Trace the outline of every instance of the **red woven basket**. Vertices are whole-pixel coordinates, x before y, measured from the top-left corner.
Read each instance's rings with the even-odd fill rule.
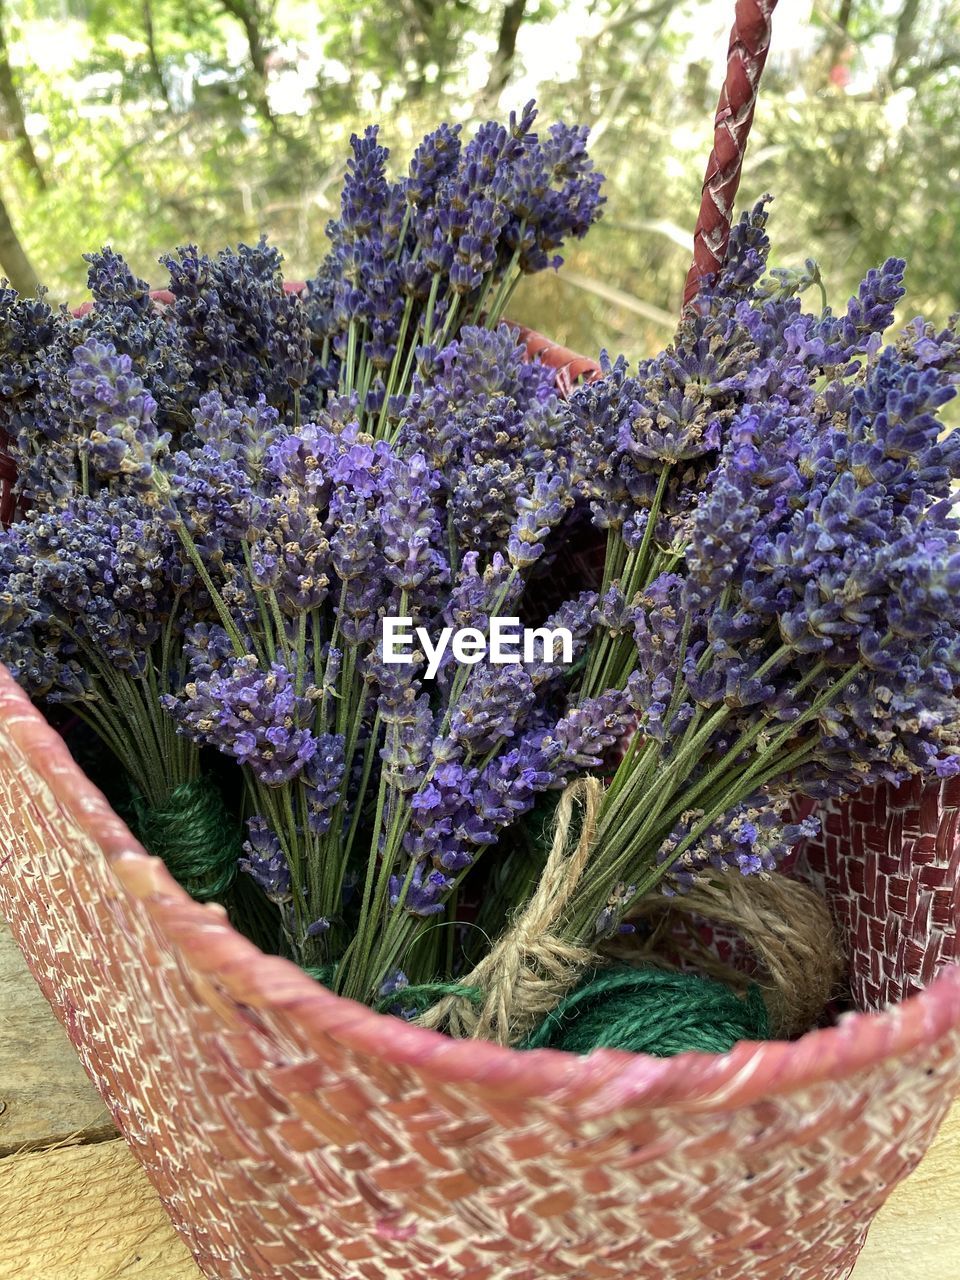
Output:
[[[849,1275],[871,1220],[890,1191],[920,1161],[960,1082],[960,975],[957,928],[960,911],[960,782],[875,789],[825,815],[823,840],[803,853],[798,870],[821,886],[834,909],[848,953],[854,1013],[793,1043],[743,1043],[722,1057],[692,1054],[664,1061],[607,1050],[582,1058],[547,1050],[522,1053],[484,1043],[453,1041],[335,997],[285,960],[264,955],[230,928],[220,907],[191,902],[157,859],[149,857],[72,760],[64,743],[0,667],[0,908],[85,1065],[206,1276],[222,1280],[615,1280],[838,1280]],[[527,335],[567,383],[595,366]],[[703,253],[723,254],[723,233],[704,219]],[[738,16],[769,18],[769,8],[739,0]],[[709,170],[705,198],[717,207]]]

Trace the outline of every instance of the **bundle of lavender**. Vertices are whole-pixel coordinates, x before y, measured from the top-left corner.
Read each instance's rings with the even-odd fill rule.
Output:
[[[36,699],[68,705],[125,768],[139,832],[198,896],[229,896],[234,873],[257,892],[256,939],[307,968],[338,992],[455,1033],[537,1044],[537,1024],[575,989],[642,901],[720,877],[765,876],[816,824],[784,819],[792,795],[842,796],[875,779],[958,771],[960,526],[951,501],[960,448],[938,418],[960,374],[960,342],[917,321],[887,347],[881,341],[902,292],[902,261],[870,273],[843,316],[804,313],[800,296],[817,272],[767,272],[764,206],[735,227],[724,269],[702,289],[668,349],[630,373],[622,358],[565,402],[501,319],[517,279],[558,262],[564,239],[585,234],[603,204],[582,129],[555,126],[539,138],[529,108],[505,127],[484,124],[467,146],[446,126],[423,141],[404,180],[391,183],[375,130],[355,140],[328,260],[302,296],[284,292],[277,255],[263,246],[208,259],[189,249],[168,260],[172,304],[159,306],[110,250],[90,258],[94,308],[79,319],[5,292],[0,299],[0,427],[14,440],[25,512],[0,540],[0,657]],[[572,575],[598,544],[596,581]]]

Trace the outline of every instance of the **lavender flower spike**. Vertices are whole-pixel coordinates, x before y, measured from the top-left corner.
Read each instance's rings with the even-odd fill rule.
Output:
[[[128,355],[118,355],[113,344],[91,341],[76,348],[73,355],[73,365],[68,374],[71,390],[78,401],[89,424],[89,435],[81,446],[88,454],[96,470],[104,476],[121,475],[127,477],[135,490],[145,493],[152,491],[152,477],[155,455],[167,446],[169,435],[159,435],[154,421],[157,405],[138,376],[132,373],[132,361]]]
[[[257,779],[267,786],[279,786],[292,780],[316,754],[318,744],[307,726],[312,715],[312,698],[296,696],[293,675],[281,664],[275,663],[266,671],[261,670],[255,657],[249,654],[212,673],[206,680],[187,683],[183,700],[168,694],[162,700],[165,709],[175,718],[179,731],[201,743],[209,745],[249,766]]]
[[[263,817],[253,816],[247,820],[248,837],[243,846],[245,856],[240,858],[238,864],[241,869],[252,877],[268,899],[278,905],[284,906],[292,901],[292,877],[278,839]]]

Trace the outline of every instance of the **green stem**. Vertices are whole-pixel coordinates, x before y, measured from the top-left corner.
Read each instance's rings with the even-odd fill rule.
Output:
[[[306,679],[306,647],[307,611],[303,609],[299,614],[297,620],[295,693],[298,698],[303,696]]]
[[[649,869],[642,882],[645,889],[660,878],[718,817],[773,780],[787,776],[797,763],[815,752],[817,743],[806,740],[781,755],[779,749],[796,738],[798,729],[815,718],[864,667],[858,662],[822,692],[798,718],[784,726],[753,760],[729,773],[730,766],[774,720],[769,716],[744,734],[707,773],[676,799],[674,788],[680,772],[673,766],[657,783],[659,800],[636,821],[636,806],[626,815],[615,813],[622,806],[623,794],[609,812],[602,813],[597,832],[597,857],[590,883],[599,886],[593,894],[585,895],[582,907],[578,906],[577,927],[582,930],[598,917],[615,883],[636,878],[631,868],[649,856]],[[681,814],[705,802],[705,792],[709,795],[705,817],[700,819],[674,853],[670,864],[664,868],[653,868],[655,854]],[[818,662],[802,680],[805,687],[826,665]],[[709,731],[711,722],[695,736],[694,741]]]
[[[518,247],[514,252],[504,272],[492,305],[486,319],[486,327],[491,329],[497,326],[503,313],[503,309],[516,286],[520,276],[513,278],[520,261],[522,243],[526,225],[522,220],[518,229]]]
[[[432,334],[434,313],[442,276],[438,273],[433,276],[427,303],[423,328],[423,345],[429,345]],[[409,362],[404,375],[404,386],[406,384],[409,373]]]
[[[341,368],[340,389],[341,394],[347,394],[353,389],[354,369],[356,354],[356,322],[352,318],[349,323],[348,331],[347,350],[345,360]]]
[[[374,435],[378,438],[385,438],[390,401],[396,393],[397,379],[401,364],[405,358],[404,348],[415,299],[410,294],[406,301],[398,335],[395,351],[387,381],[383,402]]]
[[[220,594],[217,590],[201,557],[195,543],[181,519],[176,524],[177,533],[206,590],[238,657],[246,656],[246,646]]]
[[[482,286],[476,303],[473,309],[470,321],[471,325],[479,325],[484,318],[484,313],[483,309],[488,295],[494,279],[492,272],[487,275]]]
[[[291,665],[291,651],[287,632],[286,623],[279,605],[279,601],[275,590],[271,587],[266,590],[266,598],[272,617],[279,649],[283,652],[284,663],[289,671]]]
[[[493,328],[500,323],[520,282],[523,277],[522,273],[518,273],[511,282],[501,298],[496,302],[487,321],[486,327]]]
[[[257,605],[265,649],[261,647],[256,636],[253,636],[255,651],[259,661],[263,664],[268,660],[271,664],[276,661],[276,648],[274,643],[270,618],[264,598],[264,589],[258,582],[254,571],[251,547],[245,538],[242,545],[248,577]]]
[[[460,294],[455,294],[444,323],[437,345],[442,348],[446,345],[452,335],[453,327],[457,317],[462,298]]]

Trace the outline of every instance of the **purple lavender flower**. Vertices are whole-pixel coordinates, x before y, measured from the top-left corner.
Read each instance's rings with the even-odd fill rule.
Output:
[[[387,154],[374,127],[352,138],[339,218],[328,226],[331,253],[310,285],[306,306],[315,346],[321,353],[306,392],[315,407],[321,391],[334,385],[359,386],[359,362],[366,362],[359,416],[393,423],[403,411],[407,388],[397,389],[389,372],[396,359],[416,351],[420,368],[433,370],[437,350],[428,344],[451,328],[455,310],[463,302],[461,317],[495,298],[506,273],[539,270],[560,260],[555,252],[569,236],[581,236],[600,213],[600,181],[585,150],[585,131],[556,125],[543,140],[530,131],[537,114],[530,103],[505,126],[488,121],[463,148],[457,130],[443,125],[417,147],[406,179],[391,183],[386,176]]]
[[[552,682],[568,678],[571,666],[579,661],[585,652],[596,625],[596,609],[598,598],[595,592],[587,591],[563,603],[543,624],[544,629],[552,632],[562,627],[569,632],[573,642],[572,663],[565,662],[562,654],[548,656],[546,652],[525,665],[534,689],[540,692]]]
[[[261,670],[256,658],[251,655],[235,659],[205,679],[186,684],[183,699],[170,695],[163,697],[163,705],[177,723],[178,730],[201,744],[209,745],[249,766],[255,777],[267,786],[279,786],[294,779],[317,752],[318,744],[309,729],[313,705],[311,698],[296,695],[294,677],[284,665],[275,662],[267,671]]]
[[[568,237],[582,238],[593,223],[599,219],[605,199],[599,193],[604,177],[595,171],[586,149],[588,129],[582,126],[568,126],[557,123],[550,127],[544,140],[524,146],[514,162],[502,166],[498,177],[504,200],[516,220],[507,241],[520,253],[520,269],[528,273],[562,265],[563,258],[553,250],[559,249]],[[528,104],[529,120],[533,122],[532,104]]]
[[[123,475],[134,491],[151,493],[155,456],[166,447],[169,437],[159,435],[154,422],[156,403],[133,372],[130,356],[118,355],[112,344],[92,341],[75,349],[69,377],[71,388],[89,425],[89,434],[81,446],[97,472],[105,476]]]
[[[461,127],[444,123],[425,137],[413,153],[404,190],[406,201],[413,208],[431,204],[441,183],[455,172],[459,160],[461,148],[460,137]]]
[[[601,767],[611,750],[633,728],[634,718],[627,696],[619,690],[610,690],[596,698],[586,700],[580,705],[573,708],[558,722],[553,736],[560,749],[559,769],[566,775]]]
[[[67,635],[54,607],[37,588],[34,569],[34,554],[24,522],[0,531],[0,658],[10,671],[14,679],[34,697],[46,697],[52,701],[80,701],[96,696],[91,676],[76,659],[76,645]]]
[[[415,681],[399,679],[393,687],[381,687],[378,705],[381,718],[385,726],[385,744],[380,753],[385,775],[390,786],[402,792],[412,793],[421,785],[430,757],[430,747],[435,731],[435,720],[427,694],[419,693]]]
[[[562,748],[549,734],[535,730],[518,736],[516,746],[502,753],[485,767],[476,785],[475,805],[477,814],[490,840],[495,839],[498,829],[505,827],[532,808],[538,794],[554,786],[561,776],[559,767]]]
[[[17,456],[20,489],[34,507],[55,505],[75,494],[78,484],[78,460],[81,447],[88,451],[91,423],[87,407],[74,395],[74,349],[90,343],[108,348],[131,363],[123,378],[139,378],[145,395],[158,402],[153,406],[152,428],[158,439],[178,431],[184,405],[193,395],[178,333],[167,324],[148,295],[145,283],[136,279],[119,257],[108,250],[90,257],[89,283],[97,305],[79,319],[63,311],[53,314],[41,291],[36,299],[18,299],[13,291],[0,291],[0,427],[11,437]],[[88,478],[88,489],[96,489],[96,470]],[[135,439],[134,455],[141,446]]]
[[[751,210],[743,212],[731,228],[724,262],[716,280],[701,286],[701,295],[706,287],[712,294],[727,295],[738,298],[755,296],[755,287],[765,272],[770,246],[766,228],[769,215],[767,209],[771,196],[763,196]]]
[[[835,317],[828,313],[813,328],[810,340],[820,345],[819,362],[822,366],[844,366],[855,356],[865,353],[872,340],[877,340],[892,322],[896,303],[904,296],[903,279],[906,264],[903,259],[889,258],[881,268],[869,271],[855,296],[850,299],[845,317]]]
[[[302,503],[297,489],[283,489],[264,509],[258,534],[251,547],[252,578],[256,586],[274,591],[282,613],[290,617],[321,608],[328,594],[329,544],[320,518],[312,507]]]
[[[199,621],[188,626],[184,630],[183,651],[193,678],[197,680],[205,679],[221,668],[236,656],[231,640],[222,626]]]
[[[238,864],[241,870],[249,874],[267,898],[283,908],[292,902],[293,894],[291,874],[279,840],[264,818],[254,815],[247,820],[248,837],[243,846],[245,856],[240,858]]]
[[[337,606],[338,630],[348,644],[357,645],[368,644],[376,634],[379,618],[385,606],[390,585],[385,576],[381,546],[382,536],[380,524],[372,503],[362,498],[351,497],[345,489],[337,489],[332,496],[329,509],[329,524],[333,530],[329,544],[331,566],[342,584]]]
[[[240,399],[229,404],[218,391],[210,391],[200,397],[199,405],[193,412],[193,433],[199,446],[214,444],[223,458],[239,458],[250,480],[259,479],[268,450],[287,433],[281,426],[278,411],[267,403],[263,395],[251,405]]]
[[[480,562],[477,552],[466,552],[450,592],[449,601],[444,612],[444,620],[446,624],[459,629],[470,627],[486,630],[490,618],[496,610],[506,617],[516,607],[523,591],[523,585],[511,572],[509,561],[496,552],[481,573],[478,567]]]
[[[450,737],[470,754],[483,755],[515,736],[516,729],[535,702],[535,696],[531,678],[523,667],[512,664],[498,667],[484,664],[473,667],[463,691],[452,710],[450,718]]]
[[[753,875],[775,871],[785,854],[803,840],[816,837],[821,826],[817,818],[809,817],[797,823],[788,822],[783,817],[784,801],[782,797],[772,803],[769,797],[756,795],[736,806],[691,843],[688,838],[702,811],[686,813],[658,851],[657,861],[670,867],[669,876],[664,885],[665,893],[686,892],[704,871],[725,872],[732,869],[743,875]]]
[[[306,380],[309,348],[305,314],[300,298],[283,290],[280,255],[262,240],[255,246],[240,245],[236,251],[225,250],[212,259],[190,246],[160,260],[170,273],[170,288],[175,298],[173,314],[192,368],[192,378],[202,391],[217,390],[229,399],[255,403],[261,394],[273,406],[286,407]]]
[[[898,344],[908,352],[910,361],[917,369],[936,368],[956,378],[960,371],[960,338],[955,329],[949,327],[939,332],[921,317],[916,317],[903,332]]]
[[[576,390],[569,403],[569,432],[573,448],[573,481],[590,506],[595,524],[600,528],[619,528],[634,509],[622,461],[621,430],[639,414],[639,389],[636,379],[628,376],[626,361],[621,357],[613,364],[603,351],[600,360],[603,377]]]
[[[307,423],[299,430],[280,439],[266,453],[265,474],[273,482],[299,491],[304,499],[320,509],[330,501],[331,488],[344,489],[344,497],[368,499],[381,495],[386,469],[395,457],[385,442],[376,442],[359,432],[355,422],[343,428],[331,421],[326,425]]]
[[[389,197],[389,188],[385,176],[385,164],[390,152],[378,143],[379,126],[367,126],[362,138],[353,133],[350,140],[352,155],[348,163],[341,199],[341,216],[339,228],[345,238],[356,240],[369,232]]]
[[[315,835],[323,835],[329,830],[333,811],[340,800],[345,766],[343,736],[338,734],[323,734],[317,738],[315,752],[305,765],[301,777],[306,792],[307,818],[310,829]]]
[[[511,528],[507,543],[507,553],[512,566],[526,570],[544,554],[544,539],[559,525],[573,504],[573,497],[567,477],[561,474],[549,476],[537,474],[529,496],[520,496],[517,501],[518,515]]]
[[[157,516],[135,499],[101,492],[94,498],[77,497],[55,513],[33,512],[22,522],[8,548],[16,550],[15,573],[18,593],[33,601],[32,613],[46,628],[61,630],[117,669],[139,675],[145,672],[150,646],[157,639],[173,603],[169,579],[171,548],[169,535]]]
[[[425,862],[419,862],[415,866],[408,882],[398,876],[391,876],[389,883],[390,907],[395,909],[402,904],[404,910],[414,915],[428,917],[442,914],[444,910],[444,900],[452,886],[452,879]]]
[[[181,522],[195,539],[208,539],[211,547],[224,541],[245,542],[259,522],[264,504],[251,483],[249,475],[241,460],[224,454],[216,444],[210,443],[196,449],[178,451],[166,460],[164,471],[165,493],[161,501],[164,517],[173,524]]]
[[[430,469],[422,455],[415,454],[405,460],[396,462],[391,468],[388,482],[384,485],[380,519],[383,536],[382,554],[385,562],[384,573],[389,581],[404,591],[413,591],[427,583],[442,581],[447,575],[446,559],[439,550],[440,528],[432,496],[439,487],[439,481]]]

